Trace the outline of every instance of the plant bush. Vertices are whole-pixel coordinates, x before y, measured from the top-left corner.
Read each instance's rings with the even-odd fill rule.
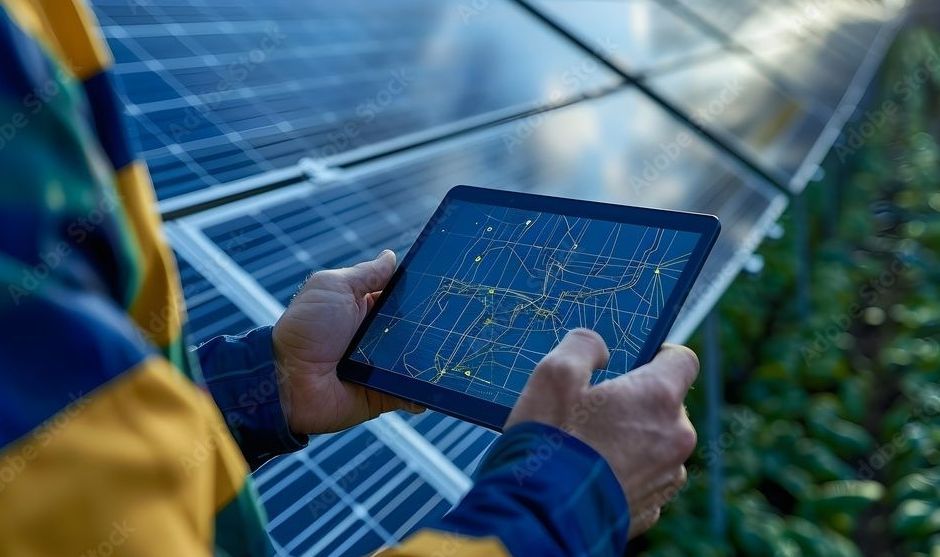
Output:
[[[812,286],[809,315],[801,315],[796,307],[796,251],[792,233],[764,244],[760,252],[767,264],[759,276],[740,276],[720,304],[725,406],[722,414],[725,435],[712,447],[702,438],[699,452],[690,463],[690,486],[665,509],[660,525],[635,547],[645,555],[664,557],[683,555],[940,556],[940,200],[940,66],[940,38],[930,30],[912,29],[902,34],[883,68],[876,93],[845,135],[866,130],[861,148],[836,147],[824,166],[825,178],[809,187],[806,194],[812,221]],[[721,451],[726,479],[723,495],[728,517],[728,532],[720,542],[709,535],[706,465],[711,451]],[[704,424],[703,388],[693,390],[689,405],[694,422]],[[877,126],[864,125],[869,114],[887,107],[897,110]],[[793,230],[792,214],[781,219],[786,231]]]

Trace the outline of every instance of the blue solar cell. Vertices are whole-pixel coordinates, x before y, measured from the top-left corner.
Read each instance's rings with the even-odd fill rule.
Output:
[[[188,315],[188,343],[197,344],[221,334],[235,334],[251,329],[253,324],[229,299],[221,295],[212,283],[203,276],[182,257],[177,256],[177,264],[181,279]]]
[[[576,97],[587,91],[614,85],[618,79],[506,0],[495,0],[478,9],[459,1],[413,0],[391,4],[377,0],[346,2],[273,0],[236,6],[223,0],[182,3],[169,0],[151,0],[139,4],[106,0],[92,3],[115,53],[116,71],[127,93],[130,113],[162,199],[294,164],[302,157],[329,158],[422,133],[433,133],[442,126],[465,125],[473,118],[493,118]]]
[[[384,544],[394,543],[422,524],[439,519],[451,507],[438,492],[412,470],[377,438],[362,426],[339,434],[316,437],[305,450],[270,463],[255,474],[260,496],[270,518],[269,531],[276,544],[289,554],[365,554]]]
[[[496,434],[489,430],[466,423],[435,412],[425,412],[424,414],[410,417],[409,424],[443,452],[452,462],[470,476],[476,471],[477,466],[489,447],[496,438]]]

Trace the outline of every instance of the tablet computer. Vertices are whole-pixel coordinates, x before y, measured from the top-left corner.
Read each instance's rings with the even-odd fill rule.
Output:
[[[607,204],[464,186],[451,189],[410,250],[356,334],[338,368],[339,377],[499,431],[538,362],[574,327],[587,327],[599,332],[612,354],[607,369],[594,371],[592,384],[617,376],[649,362],[660,348],[718,236],[721,226],[715,216]]]

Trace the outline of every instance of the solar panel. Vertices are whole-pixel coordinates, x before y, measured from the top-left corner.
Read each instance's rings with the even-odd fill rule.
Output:
[[[94,6],[116,60],[115,70],[126,91],[128,107],[161,200],[294,164],[302,157],[329,159],[352,158],[567,99],[617,83],[617,78],[528,17],[511,1],[491,0],[483,8],[467,2],[431,0],[380,1],[274,0],[241,3],[228,0],[149,0],[145,2],[94,0]]]
[[[828,123],[827,115],[813,103],[789,94],[757,70],[745,55],[727,53],[688,67],[654,76],[650,80],[651,85],[667,99],[730,141],[739,150],[766,169],[779,183],[786,184],[799,180],[800,172],[815,144]]]
[[[280,553],[291,555],[364,555],[383,545],[394,544],[424,523],[440,518],[452,506],[367,429],[360,427],[337,434],[315,437],[304,451],[273,461],[256,474],[256,484],[269,518],[269,531]]]
[[[790,88],[803,98],[824,105],[829,115],[837,109],[854,77],[872,50],[885,49],[887,45],[878,37],[894,23],[900,14],[898,7],[885,3],[866,0],[841,0],[826,2],[803,0],[758,3],[749,1],[737,2],[685,1],[670,4],[677,13],[707,29],[712,28],[732,48],[754,55],[755,66],[766,71],[784,87]]]
[[[531,3],[546,14],[558,24],[574,34],[626,70],[638,74],[664,69],[692,61],[697,57],[713,52],[721,48],[721,44],[698,27],[665,8],[655,0],[629,0],[621,1],[599,0],[538,0]]]
[[[201,274],[185,259],[176,254],[177,265],[181,279],[187,311],[188,343],[195,345],[222,334],[231,334],[250,329],[252,325],[251,320],[227,298],[223,296],[213,284]]]
[[[663,0],[662,3],[685,15],[689,19],[707,27],[719,31],[726,36],[733,36],[737,38],[767,35],[769,26],[773,26],[779,24],[769,17],[767,2],[759,0]]]
[[[783,196],[729,161],[636,91],[628,90],[511,123],[444,144],[351,169],[335,180],[316,185],[308,183],[187,218],[217,244],[232,236],[243,239],[224,251],[277,299],[286,303],[309,271],[351,264],[376,255],[385,246],[404,252],[446,191],[457,182],[494,186],[582,198],[707,212],[721,215],[726,227],[700,283],[703,288],[722,275],[722,267],[738,260],[738,254],[753,248],[749,240],[769,213],[780,212]]]
[[[869,56],[878,56],[886,50],[892,27],[891,12],[879,4],[865,3],[852,9],[846,9],[849,3],[825,4],[810,16],[792,6],[781,5],[774,8],[779,11],[778,20],[804,22],[781,36],[775,36],[773,40],[743,40],[741,44],[754,54],[758,63],[772,70],[791,86],[806,96],[827,107],[833,112],[838,109],[854,80]]]

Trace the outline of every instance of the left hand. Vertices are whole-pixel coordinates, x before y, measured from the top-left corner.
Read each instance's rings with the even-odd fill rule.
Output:
[[[397,260],[393,251],[385,250],[374,260],[348,268],[318,272],[311,276],[274,327],[273,338],[275,357],[279,375],[280,398],[289,424],[293,432],[301,435],[334,432],[365,422],[383,413],[401,409],[415,413],[423,411],[421,406],[338,379],[336,367],[363,320],[395,270]]]

